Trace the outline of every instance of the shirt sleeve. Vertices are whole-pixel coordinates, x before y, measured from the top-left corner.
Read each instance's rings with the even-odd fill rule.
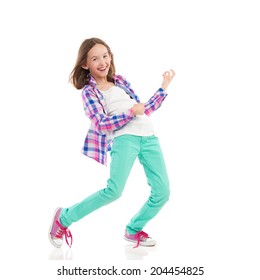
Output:
[[[145,109],[145,113],[148,117],[149,116],[160,107],[165,98],[166,98],[167,94],[162,88],[159,88],[151,98],[145,103],[144,102]]]
[[[131,108],[125,113],[110,116],[106,114],[102,105],[99,99],[95,93],[92,89],[84,89],[82,93],[83,103],[84,109],[87,116],[93,123],[96,130],[99,134],[104,135],[121,128],[134,118],[134,116]]]

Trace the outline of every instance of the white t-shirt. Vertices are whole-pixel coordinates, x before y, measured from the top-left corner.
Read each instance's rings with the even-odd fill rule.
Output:
[[[112,115],[121,114],[122,112],[126,113],[137,102],[133,99],[131,99],[129,95],[121,88],[116,86],[112,86],[112,87],[105,91],[101,91],[105,99],[105,109],[108,115]],[[138,115],[132,120],[128,123],[122,128],[113,132],[113,138],[117,137],[124,134],[129,134],[139,136],[150,136],[155,134],[153,126],[150,120],[147,115],[143,114],[144,115]]]

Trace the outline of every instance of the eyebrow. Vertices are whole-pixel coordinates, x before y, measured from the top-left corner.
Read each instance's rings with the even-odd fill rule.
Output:
[[[96,58],[98,56],[92,56],[90,59]],[[106,52],[102,55],[104,55],[108,54],[108,52]]]

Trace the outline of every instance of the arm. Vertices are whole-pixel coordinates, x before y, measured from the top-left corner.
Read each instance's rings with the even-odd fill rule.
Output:
[[[166,98],[167,94],[162,88],[159,88],[153,96],[145,103],[144,104],[145,109],[145,113],[148,117],[149,116],[160,107],[165,98]]]
[[[167,95],[166,90],[175,75],[175,71],[171,70],[169,71],[164,72],[163,77],[163,81],[161,87],[156,92],[148,101],[149,102],[144,103],[145,109],[145,114],[149,116],[150,115],[159,108],[166,97]]]
[[[86,114],[90,119],[93,123],[95,127],[97,132],[103,135],[118,129],[124,126],[125,125],[134,118],[134,115],[132,109],[129,109],[128,112],[119,114],[117,115],[109,116],[105,114],[103,107],[93,89],[87,88],[83,90],[82,94],[84,109]]]

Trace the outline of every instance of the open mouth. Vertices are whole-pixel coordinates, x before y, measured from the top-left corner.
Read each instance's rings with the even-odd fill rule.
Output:
[[[107,70],[107,67],[102,67],[97,69],[100,71],[103,72]]]

